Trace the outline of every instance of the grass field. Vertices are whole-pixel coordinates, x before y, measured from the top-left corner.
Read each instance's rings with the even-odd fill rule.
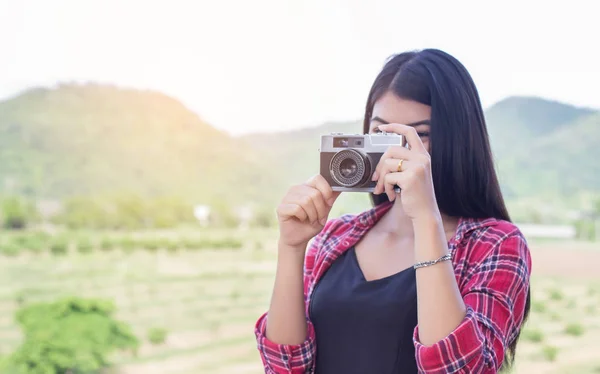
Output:
[[[113,372],[127,374],[262,373],[253,333],[254,321],[268,307],[275,267],[275,232],[266,230],[248,232],[198,232],[179,241],[166,239],[146,245],[128,243],[100,249],[81,251],[71,248],[64,255],[53,255],[47,252],[0,257],[0,355],[7,355],[15,349],[22,337],[13,315],[20,305],[70,295],[113,298],[118,306],[118,317],[130,323],[143,343],[137,355],[123,354],[114,358],[118,367]],[[534,264],[532,315],[523,333],[515,373],[599,373],[600,311],[600,252],[594,244],[533,242],[531,246]],[[151,344],[147,334],[154,328],[165,329],[168,333],[163,344]],[[207,236],[221,247],[217,249],[206,248]],[[204,243],[202,249],[194,248],[194,243]]]

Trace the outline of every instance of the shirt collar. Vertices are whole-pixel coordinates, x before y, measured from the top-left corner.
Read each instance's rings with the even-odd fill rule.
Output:
[[[356,218],[353,223],[357,226],[360,226],[362,230],[367,230],[374,226],[391,208],[393,206],[393,202],[385,202],[363,212],[356,216]],[[450,240],[456,242],[460,242],[466,235],[468,233],[479,228],[489,226],[496,220],[492,218],[484,219],[458,217],[458,224],[455,236]]]

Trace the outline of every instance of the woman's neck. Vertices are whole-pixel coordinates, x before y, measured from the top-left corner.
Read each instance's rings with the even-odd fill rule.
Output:
[[[403,208],[399,196],[394,202],[392,207],[380,220],[377,224],[378,231],[396,235],[402,238],[407,237],[412,237],[414,234],[412,219],[408,216]],[[442,213],[441,217],[445,233],[448,238],[454,236],[458,225],[458,218],[448,216]]]

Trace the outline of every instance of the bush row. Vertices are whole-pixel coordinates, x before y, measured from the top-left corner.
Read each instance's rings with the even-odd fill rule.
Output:
[[[40,207],[36,207],[33,201],[17,196],[0,196],[0,223],[5,229],[18,230],[25,228],[39,222],[49,222],[72,229],[117,230],[129,230],[174,228],[182,225],[199,223],[194,214],[194,204],[181,198],[165,196],[157,197],[145,197],[132,193],[118,193],[107,196],[80,196],[70,197],[60,202],[60,208],[56,208],[53,213],[46,212]],[[219,201],[208,204],[211,211],[207,221],[211,227],[236,228],[242,223],[236,204]],[[276,224],[276,219],[274,207],[268,206],[253,209],[253,215],[248,223],[255,227],[270,227]]]
[[[121,250],[127,252],[131,252],[135,250],[145,250],[149,251],[166,250],[170,251],[187,250],[222,249],[240,249],[243,245],[242,240],[230,237],[220,238],[157,238],[113,237],[95,238],[83,236],[70,237],[66,235],[52,236],[41,233],[33,233],[28,235],[14,235],[5,237],[0,243],[0,254],[7,256],[16,256],[24,252],[35,253],[49,252],[54,255],[63,255],[71,252],[90,253],[96,251],[104,251]]]

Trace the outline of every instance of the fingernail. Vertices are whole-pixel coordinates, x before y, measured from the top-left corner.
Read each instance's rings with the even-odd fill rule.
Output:
[[[378,173],[376,172],[375,171],[372,177],[372,181],[376,181],[378,178]]]

